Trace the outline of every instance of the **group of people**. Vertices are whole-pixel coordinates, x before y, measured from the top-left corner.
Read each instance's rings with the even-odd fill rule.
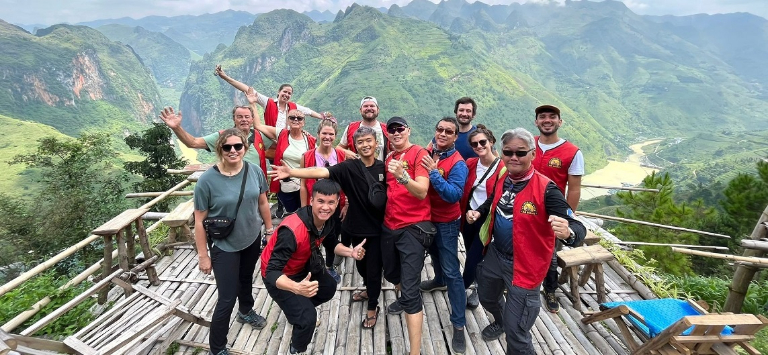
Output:
[[[348,124],[336,146],[337,122],[328,112],[322,114],[291,102],[292,86],[281,85],[276,98],[270,98],[231,78],[218,66],[215,74],[245,94],[250,106],[236,106],[232,112],[234,127],[202,137],[193,137],[181,127],[182,114],[166,107],[159,116],[186,146],[216,152],[218,164],[201,175],[195,188],[195,231],[200,270],[208,275],[213,269],[219,297],[212,319],[209,342],[212,355],[229,354],[226,348],[229,317],[238,299],[237,321],[261,329],[267,321],[254,310],[251,283],[257,260],[261,258],[261,275],[267,290],[293,326],[289,353],[304,353],[312,339],[317,317],[315,307],[331,299],[341,278],[335,268],[343,257],[353,257],[366,289],[352,294],[352,301],[367,301],[367,311],[360,326],[373,329],[379,317],[382,276],[399,290],[399,299],[385,307],[390,315],[405,312],[410,354],[419,354],[423,320],[422,292],[447,289],[453,329],[450,349],[457,355],[465,352],[465,311],[481,304],[493,317],[493,322],[482,330],[482,338],[490,341],[506,334],[507,354],[534,354],[530,331],[541,307],[539,291],[543,283],[547,310],[558,312],[556,251],[560,244],[575,246],[585,238],[586,228],[572,216],[578,202],[585,160],[577,147],[556,134],[562,123],[558,107],[547,105],[536,107],[534,122],[541,134],[535,137],[522,127],[503,132],[498,147],[495,135],[486,126],[473,124],[478,104],[468,96],[456,100],[453,116],[438,119],[433,140],[424,147],[410,142],[411,129],[406,119],[395,116],[384,122],[378,121],[379,103],[372,95],[362,98],[359,109],[362,119]],[[208,238],[210,217],[229,217],[234,227],[226,238]],[[273,228],[266,191],[275,192],[282,208],[280,226]],[[420,280],[426,253],[432,258],[434,278]],[[457,256],[460,231],[467,252],[463,273]],[[304,129],[307,116],[319,119],[316,138]],[[254,115],[259,105],[264,109],[263,120]]]

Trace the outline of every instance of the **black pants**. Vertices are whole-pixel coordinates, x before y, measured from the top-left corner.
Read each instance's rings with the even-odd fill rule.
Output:
[[[558,268],[557,259],[557,251],[562,250],[562,243],[557,239],[556,246],[551,261],[550,266],[544,280],[543,285],[544,290],[548,293],[554,293],[557,289],[559,285],[558,281],[559,275],[557,268]]]
[[[400,229],[392,230],[383,225],[381,242],[384,277],[393,284],[400,284],[401,295],[398,301],[407,314],[415,314],[421,312],[423,308],[421,292],[419,286],[421,279],[421,271],[424,266],[424,261],[426,254],[426,248],[421,244],[407,227]]]
[[[332,299],[336,291],[336,282],[327,272],[320,275],[312,275],[312,281],[318,281],[319,285],[318,292],[314,297],[310,298],[295,294],[289,291],[278,289],[274,284],[265,281],[265,286],[270,296],[278,305],[285,315],[287,320],[293,327],[291,338],[291,345],[299,352],[305,352],[312,338],[316,324],[317,316],[316,307]]]
[[[341,208],[337,208],[335,212],[331,218],[334,219],[334,229],[332,235],[337,237],[340,235],[342,223],[340,215],[341,211]],[[325,263],[327,268],[332,268],[334,261],[335,257],[337,257],[334,252],[335,246],[330,248],[328,247],[324,247],[325,251]]]
[[[239,311],[246,315],[254,305],[254,299],[252,293],[252,281],[255,267],[260,255],[260,237],[245,249],[237,252],[226,252],[213,245],[210,250],[212,266],[217,287],[218,299],[211,321],[209,340],[211,351],[215,354],[225,349],[227,342],[227,336],[229,329],[229,321],[236,301],[239,301]]]
[[[375,236],[369,237],[355,236],[350,233],[342,231],[342,236],[341,240],[344,245],[353,247],[359,244],[365,239],[367,243],[363,246],[366,251],[365,256],[362,260],[356,260],[356,266],[358,273],[362,276],[368,298],[368,305],[367,310],[376,310],[381,290],[383,265],[382,267],[381,242],[381,236]]]

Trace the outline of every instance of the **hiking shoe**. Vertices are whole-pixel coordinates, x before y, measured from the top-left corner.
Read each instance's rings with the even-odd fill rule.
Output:
[[[332,267],[327,269],[328,274],[333,277],[333,278],[336,282],[338,285],[341,281],[341,277],[335,269],[335,268]]]
[[[257,329],[262,329],[266,326],[267,322],[265,318],[258,314],[252,309],[248,313],[244,315],[238,311],[236,320],[240,323],[247,323],[253,327]]]
[[[549,292],[546,290],[544,290],[545,304],[548,311],[552,313],[558,313],[560,308],[560,306],[557,298],[555,294],[555,292]]]
[[[500,323],[495,321],[484,328],[481,333],[482,337],[485,341],[491,341],[499,338],[504,332],[503,327]]]
[[[399,300],[396,300],[388,305],[387,308],[387,312],[388,314],[397,315],[401,314],[404,310],[402,306],[399,302]]]
[[[453,335],[451,345],[452,350],[454,354],[463,355],[466,349],[466,343],[464,333],[464,329],[459,329],[455,327],[453,329]]]
[[[292,344],[288,347],[290,348],[289,351],[290,354],[303,355],[309,354],[309,352],[305,350],[306,351],[300,352],[294,348]]]
[[[419,289],[423,292],[431,292],[437,290],[447,290],[447,286],[438,284],[434,279],[429,279],[431,280],[422,281],[419,286]]]
[[[226,349],[219,351],[218,353],[214,354],[213,353],[209,351],[208,355],[230,355],[229,351]]]
[[[476,309],[479,305],[479,297],[476,289],[471,289],[467,297],[466,309],[472,310]]]

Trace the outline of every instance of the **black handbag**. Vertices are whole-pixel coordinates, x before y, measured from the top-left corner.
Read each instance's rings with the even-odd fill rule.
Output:
[[[434,237],[437,232],[436,226],[432,222],[428,221],[423,221],[411,225],[407,227],[412,234],[424,247],[428,249],[434,241]]]
[[[236,208],[235,214],[235,218],[225,217],[227,216],[217,217],[208,217],[204,219],[202,223],[207,235],[210,239],[223,239],[229,236],[234,228],[237,215],[242,201],[249,168],[247,162],[244,162],[243,170],[245,169],[241,185],[239,197]]]

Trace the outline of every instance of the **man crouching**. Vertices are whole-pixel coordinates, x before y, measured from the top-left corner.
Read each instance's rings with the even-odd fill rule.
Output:
[[[317,315],[315,308],[331,299],[336,291],[336,282],[325,270],[325,263],[319,248],[322,242],[328,249],[333,248],[336,255],[349,256],[361,261],[365,252],[363,248],[365,240],[352,249],[339,243],[337,236],[332,233],[334,229],[332,217],[336,209],[339,201],[340,186],[332,180],[324,179],[314,184],[310,204],[301,208],[294,214],[284,219],[277,229],[276,237],[270,239],[261,256],[261,273],[267,290],[272,299],[279,305],[293,329],[291,338],[290,353],[295,354],[305,352],[314,332]]]

